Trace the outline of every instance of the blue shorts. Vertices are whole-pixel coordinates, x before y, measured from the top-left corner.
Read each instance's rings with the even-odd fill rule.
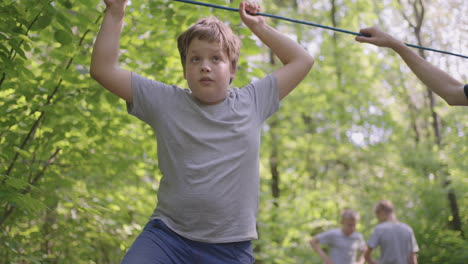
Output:
[[[120,264],[182,264],[186,263],[193,264],[246,264],[250,264],[254,263],[253,251],[251,241],[236,242],[230,243],[207,243],[199,242],[187,239],[177,234],[166,226],[161,219],[155,219],[148,222],[142,232],[136,239]]]

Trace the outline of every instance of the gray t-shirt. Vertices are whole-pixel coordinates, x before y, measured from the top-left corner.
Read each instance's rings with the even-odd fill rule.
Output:
[[[405,223],[397,222],[387,221],[379,224],[375,227],[371,236],[368,242],[368,246],[373,249],[380,245],[380,253],[379,264],[408,264],[410,259],[411,253],[418,252],[419,250],[412,228]]]
[[[363,251],[365,248],[365,242],[363,237],[359,232],[354,232],[347,237],[340,228],[335,228],[337,229],[332,229],[319,234],[316,237],[320,244],[328,245],[329,249],[329,256],[334,264],[351,264],[355,263],[357,255],[358,250]]]
[[[132,78],[133,103],[127,105],[129,113],[144,121],[154,129],[156,136],[159,167],[163,175],[160,184],[158,194],[158,203],[151,219],[159,218],[176,233],[189,239],[209,243],[237,242],[257,239],[256,222],[259,194],[259,152],[262,123],[279,109],[279,93],[275,77],[271,74],[242,88],[231,88],[228,95],[224,101],[215,105],[204,105],[192,97],[190,90],[164,84],[133,73]]]

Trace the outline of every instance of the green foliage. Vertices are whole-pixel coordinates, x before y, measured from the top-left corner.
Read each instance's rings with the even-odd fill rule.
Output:
[[[436,146],[425,89],[391,52],[356,43],[352,37],[282,21],[268,21],[282,31],[295,38],[317,58],[313,70],[292,94],[283,100],[280,111],[267,122],[262,137],[261,168],[261,193],[258,220],[259,240],[254,242],[257,263],[321,263],[319,256],[313,252],[308,243],[312,236],[338,225],[339,212],[344,207],[354,208],[362,214],[358,230],[368,238],[376,221],[372,211],[375,202],[385,198],[395,202],[399,219],[413,226],[420,246],[420,263],[462,263],[467,257],[467,242],[448,225],[453,218],[447,198],[449,191],[456,193],[462,226],[466,237],[468,217],[466,171],[468,150],[466,109],[449,107],[438,99],[436,109],[442,120],[442,145]],[[88,70],[93,42],[102,20],[104,5],[102,1],[4,0],[0,2],[0,207],[0,263],[118,263],[147,220],[155,206],[160,174],[156,156],[156,145],[151,128],[127,114],[125,104],[90,78]],[[243,86],[254,77],[261,77],[279,67],[269,64],[269,53],[241,22],[235,13],[164,0],[147,1],[133,0],[128,8],[121,39],[121,67],[186,88],[176,46],[176,37],[200,17],[214,15],[227,22],[243,39],[239,69],[232,86]],[[353,30],[378,22],[386,29],[394,27],[390,22],[403,20],[397,13],[398,2],[354,1],[335,1],[335,15],[331,7],[332,1],[263,1],[265,12]],[[272,160],[277,160],[279,179],[279,197],[272,196]],[[444,36],[424,35],[426,43],[445,40],[446,50],[458,47]],[[442,1],[427,4],[427,13],[443,9]],[[428,24],[437,25],[436,16],[427,16]],[[217,0],[208,2],[225,6],[228,1]],[[460,0],[450,0],[451,4],[461,4]],[[456,61],[461,70],[467,65]],[[444,28],[426,28],[438,32]],[[229,6],[238,7],[237,0]]]

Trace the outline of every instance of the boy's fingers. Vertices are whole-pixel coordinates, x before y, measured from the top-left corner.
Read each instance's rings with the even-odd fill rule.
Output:
[[[249,13],[254,14],[258,13],[261,10],[260,5],[254,2],[241,2],[241,8]]]
[[[248,2],[241,2],[240,5],[239,10],[241,18],[245,23],[246,18],[247,20],[249,16],[248,12],[251,12],[249,11]]]
[[[253,14],[257,13],[256,9],[253,5],[252,7],[252,3],[248,2],[241,2],[239,10],[240,10],[241,16],[245,18],[252,14]]]
[[[249,2],[247,6],[247,8],[246,8],[249,13],[254,13],[256,12],[256,8],[255,5]]]
[[[260,8],[259,4],[255,3],[252,3],[251,8],[252,6],[252,11],[257,12],[261,9]]]
[[[239,9],[241,15],[244,16],[245,16],[246,13],[245,8],[245,2],[241,2],[240,4],[240,8]]]

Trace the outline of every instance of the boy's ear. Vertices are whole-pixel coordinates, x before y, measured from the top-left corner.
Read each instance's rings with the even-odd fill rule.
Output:
[[[231,67],[230,74],[231,80],[234,79],[235,76],[237,72],[237,67]]]
[[[237,66],[235,69],[231,69],[230,72],[230,79],[229,84],[231,84],[235,76],[237,71]]]

